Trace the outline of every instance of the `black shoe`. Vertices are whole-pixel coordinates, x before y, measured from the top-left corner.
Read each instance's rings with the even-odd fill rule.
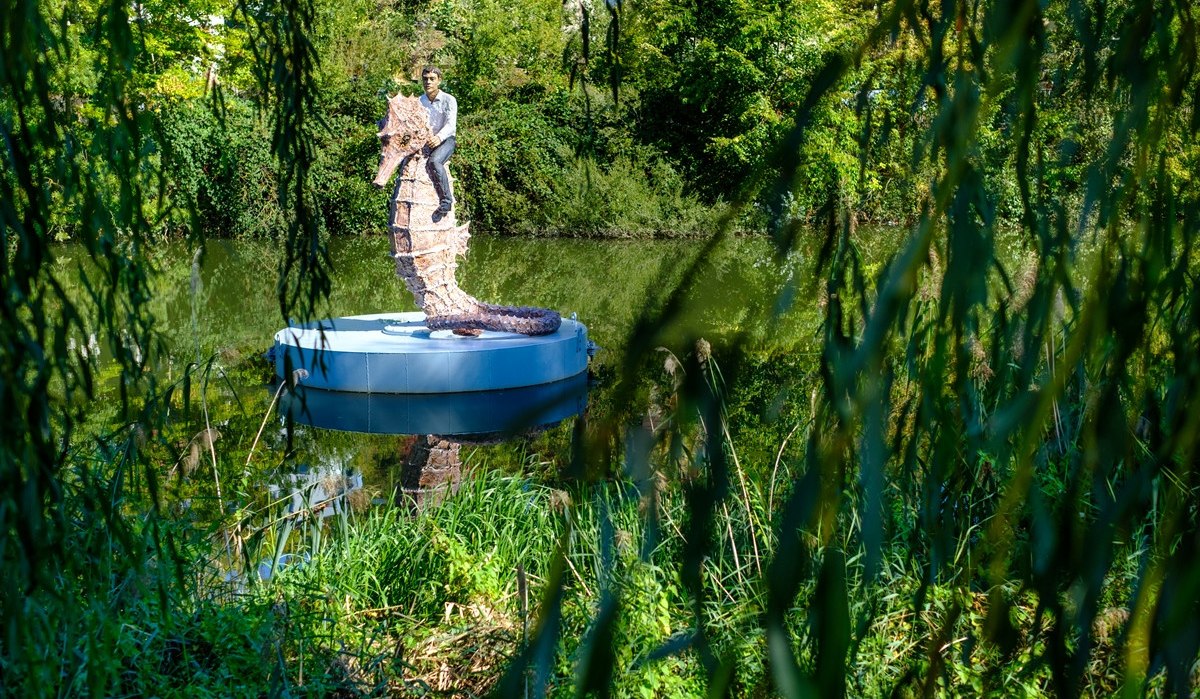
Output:
[[[449,213],[452,208],[452,202],[446,201],[442,201],[437,209],[435,213],[444,215]]]

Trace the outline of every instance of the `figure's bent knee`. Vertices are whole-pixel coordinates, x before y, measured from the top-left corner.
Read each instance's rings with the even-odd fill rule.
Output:
[[[454,136],[449,136],[432,151],[430,158],[439,167],[443,166],[450,157],[455,152],[456,142]]]

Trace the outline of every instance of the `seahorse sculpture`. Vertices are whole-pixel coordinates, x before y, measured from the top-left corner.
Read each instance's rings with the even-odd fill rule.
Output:
[[[544,308],[499,306],[482,302],[462,291],[456,280],[457,257],[466,254],[469,224],[457,225],[453,210],[445,214],[438,213],[439,197],[433,178],[427,145],[433,134],[428,121],[428,113],[417,98],[398,95],[389,100],[387,113],[380,122],[381,160],[374,184],[381,188],[385,187],[396,170],[400,171],[391,202],[389,221],[392,254],[397,272],[425,314],[430,329],[449,329],[460,335],[477,335],[486,330],[542,335],[556,332],[561,322],[560,314]]]

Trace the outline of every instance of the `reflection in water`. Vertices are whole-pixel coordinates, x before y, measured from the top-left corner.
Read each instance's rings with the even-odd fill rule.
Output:
[[[271,499],[276,502],[287,501],[286,512],[288,516],[305,510],[312,517],[323,519],[338,514],[344,514],[350,510],[361,510],[367,503],[362,474],[352,470],[328,466],[314,469],[301,465],[295,472],[282,475],[280,481],[267,486]]]
[[[267,486],[273,506],[268,509],[267,522],[250,526],[254,533],[246,539],[239,535],[231,536],[230,542],[237,540],[236,553],[229,551],[231,558],[240,563],[224,573],[224,579],[241,593],[252,580],[269,580],[285,569],[302,566],[320,552],[320,534],[326,522],[336,515],[343,518],[353,511],[361,511],[370,505],[370,498],[365,489],[363,475],[355,470],[339,464],[316,467],[300,466],[292,472],[283,474]],[[309,547],[288,553],[283,552],[294,531],[301,532],[300,540],[307,543]]]
[[[298,386],[295,392],[284,391],[280,398],[280,413],[300,424],[326,429],[354,432],[403,435],[438,434],[450,436],[491,434],[515,434],[531,428],[551,425],[583,412],[587,399],[587,374],[582,373],[574,377],[553,383],[496,391],[441,394],[396,394],[339,392]]]
[[[425,506],[439,503],[449,494],[456,493],[462,478],[462,464],[460,458],[461,443],[446,437],[435,435],[426,435],[417,438],[411,445],[403,463],[400,482],[396,489],[395,504],[415,510]]]
[[[499,391],[450,394],[376,394],[335,392],[298,386],[295,392],[283,391],[280,400],[280,416],[301,425],[345,432],[403,435],[395,444],[394,453],[400,458],[400,473],[392,502],[413,511],[430,504],[437,504],[458,489],[464,473],[460,453],[462,443],[495,444],[513,436],[528,436],[583,413],[587,403],[587,377],[586,373],[556,383]],[[328,474],[353,473],[340,466],[317,469],[314,476],[292,475],[297,490],[312,489],[306,501],[293,496],[294,506],[313,507],[324,496],[331,498],[329,513],[342,512],[338,487],[325,487]],[[345,496],[352,498],[357,491],[365,501],[361,474],[356,474],[356,487],[345,489]]]

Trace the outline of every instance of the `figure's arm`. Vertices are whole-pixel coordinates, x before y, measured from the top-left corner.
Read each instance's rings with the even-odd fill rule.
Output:
[[[448,108],[446,114],[446,118],[442,127],[434,136],[435,143],[434,147],[446,139],[456,135],[457,107],[457,101],[453,96],[444,93],[447,99]]]

